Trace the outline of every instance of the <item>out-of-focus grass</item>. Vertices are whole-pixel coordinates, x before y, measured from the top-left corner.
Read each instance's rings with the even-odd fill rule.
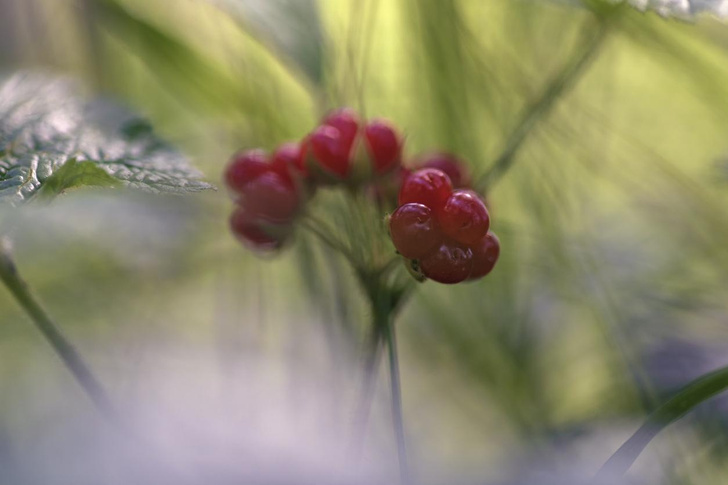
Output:
[[[482,282],[454,287],[423,284],[398,321],[403,357],[404,404],[415,466],[439,476],[466,466],[495,477],[506,471],[486,469],[524,448],[541,460],[572,454],[592,436],[607,436],[581,463],[595,470],[649,409],[693,375],[689,368],[670,385],[654,381],[649,354],[677,338],[697,345],[727,343],[728,189],[715,178],[714,162],[728,150],[728,29],[710,17],[687,23],[625,9],[614,22],[598,57],[521,146],[512,169],[487,196],[503,249],[496,271]],[[215,182],[234,149],[275,144],[304,135],[325,108],[346,105],[395,120],[407,135],[407,154],[445,148],[464,156],[478,176],[495,160],[523,111],[577,51],[595,20],[589,11],[548,1],[489,1],[391,0],[296,2],[138,0],[4,0],[0,5],[2,25],[15,18],[18,28],[2,30],[2,68],[34,67],[66,71],[84,79],[91,91],[118,96],[142,111]],[[18,227],[18,264],[64,329],[77,341],[114,394],[133,388],[135,372],[144,373],[145,353],[177,345],[216,350],[227,359],[257,352],[280,360],[283,373],[295,374],[295,359],[317,362],[325,378],[344,389],[341,405],[353,408],[352,375],[336,368],[343,352],[355,362],[365,337],[366,313],[346,265],[303,234],[296,247],[275,261],[259,261],[237,245],[226,231],[229,204],[223,190],[182,201],[138,200],[84,215],[81,195],[74,193],[48,216],[33,215]],[[10,442],[34,443],[61,410],[35,404],[38,374],[80,414],[88,413],[85,402],[8,296],[0,291],[0,422]],[[677,428],[664,442],[668,444],[641,469],[676,483],[719,483],[726,450],[724,411],[719,408]],[[391,446],[385,404],[374,406],[373,440]],[[325,328],[323,347],[298,348],[300,333]],[[118,230],[117,249],[100,236]],[[601,434],[608,423],[623,424],[621,432]],[[95,230],[83,230],[83,222],[95,221]]]

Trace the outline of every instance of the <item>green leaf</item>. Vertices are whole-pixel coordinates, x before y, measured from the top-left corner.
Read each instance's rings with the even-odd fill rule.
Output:
[[[109,185],[110,180],[118,181],[123,185],[149,192],[164,192],[181,193],[209,189],[211,185],[199,180],[201,174],[189,166],[185,157],[157,137],[148,123],[124,108],[106,99],[88,101],[81,98],[74,83],[68,79],[27,72],[13,75],[0,81],[0,203],[17,205],[36,195],[48,183],[50,193],[82,185]],[[61,171],[70,162],[71,166]]]
[[[599,472],[599,476],[604,478],[620,476],[626,472],[653,438],[666,427],[703,402],[728,389],[728,367],[724,367],[700,377],[686,386],[670,399],[659,407],[649,416],[645,422],[609,459]]]
[[[89,161],[78,162],[76,159],[71,159],[64,164],[47,179],[43,183],[40,193],[45,196],[55,196],[70,188],[85,186],[108,187],[113,187],[119,184],[119,181],[114,178],[93,162]]]

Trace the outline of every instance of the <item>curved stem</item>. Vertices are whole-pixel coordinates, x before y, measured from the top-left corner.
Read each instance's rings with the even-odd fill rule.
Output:
[[[62,333],[42,307],[19,274],[6,245],[0,241],[0,278],[13,296],[53,348],[66,367],[70,371],[99,411],[109,418],[115,418],[113,407],[102,386],[83,359],[78,351]]]
[[[410,484],[411,482],[406,450],[406,442],[404,430],[401,396],[401,389],[396,339],[394,327],[391,321],[383,327],[384,335],[388,350],[391,391],[391,401],[393,422],[397,443],[400,473],[400,479],[402,484]]]
[[[626,472],[653,438],[668,425],[680,418],[696,406],[710,398],[728,389],[728,367],[724,367],[699,378],[690,383],[669,400],[660,406],[649,416],[645,422],[608,460],[597,474],[597,478],[607,478],[621,476]]]
[[[557,100],[575,84],[599,52],[608,31],[608,22],[604,19],[598,18],[596,27],[591,21],[583,28],[588,39],[579,53],[574,55],[571,60],[548,85],[540,96],[524,110],[518,123],[506,142],[506,146],[488,171],[478,179],[475,186],[479,191],[484,192],[491,189],[512,166],[518,151],[527,137],[537,125],[539,121],[546,117]]]

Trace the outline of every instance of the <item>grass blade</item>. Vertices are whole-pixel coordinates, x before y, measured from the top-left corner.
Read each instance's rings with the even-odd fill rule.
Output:
[[[636,460],[652,439],[661,431],[673,422],[679,419],[695,407],[703,402],[728,389],[728,367],[724,367],[699,378],[690,383],[669,400],[660,406],[649,416],[645,422],[608,460],[598,473],[597,478],[616,477],[624,474]]]

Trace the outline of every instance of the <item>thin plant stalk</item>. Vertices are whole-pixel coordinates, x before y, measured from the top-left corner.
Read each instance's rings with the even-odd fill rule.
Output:
[[[623,475],[631,466],[654,437],[667,426],[680,418],[703,402],[728,389],[728,367],[722,367],[691,382],[670,399],[660,406],[648,417],[644,423],[609,459],[598,473],[597,478],[614,478]]]
[[[357,408],[354,418],[352,440],[352,456],[356,458],[360,455],[362,446],[365,440],[366,432],[373,399],[375,392],[377,377],[379,370],[382,351],[382,333],[375,324],[370,342],[367,346],[363,370],[361,391],[357,403]]]
[[[5,243],[0,242],[0,279],[48,342],[99,411],[108,418],[115,418],[112,404],[102,386],[78,351],[73,345],[63,334],[40,304],[20,275],[8,249]]]
[[[391,402],[393,423],[397,444],[401,484],[410,485],[411,481],[406,449],[406,442],[404,428],[401,395],[401,389],[397,348],[395,330],[390,320],[389,324],[384,326],[384,334],[388,352],[389,367],[391,390]]]
[[[345,257],[354,269],[363,290],[369,300],[373,320],[372,339],[365,364],[362,396],[355,418],[354,429],[361,432],[354,435],[354,439],[363,440],[376,381],[377,371],[382,343],[386,344],[388,351],[393,425],[397,446],[401,483],[407,485],[411,483],[409,467],[407,458],[401,399],[401,388],[395,336],[393,326],[394,317],[401,305],[406,301],[411,289],[410,285],[399,286],[392,281],[390,270],[396,267],[395,260],[386,261],[383,265],[375,268],[367,268],[365,261],[373,261],[364,254],[354,254],[350,247],[330,236],[325,225],[310,215],[302,221],[305,227],[325,244]],[[346,199],[353,204],[351,213],[359,215],[353,199]],[[368,222],[362,216],[362,225]],[[356,442],[352,451],[357,452]]]
[[[349,248],[345,246],[342,242],[329,235],[330,233],[318,220],[310,217],[301,220],[301,225],[312,233],[327,246],[343,255],[354,266],[358,260]]]
[[[486,192],[494,186],[512,166],[519,150],[524,142],[540,121],[548,115],[555,104],[568,90],[574,86],[600,52],[609,31],[609,22],[602,18],[596,18],[594,22],[590,22],[583,28],[587,39],[578,53],[572,56],[571,60],[554,78],[546,87],[540,96],[524,110],[519,121],[507,140],[504,148],[489,170],[479,178],[475,185],[479,191]]]
[[[401,398],[401,387],[395,334],[393,326],[394,318],[400,305],[406,300],[409,288],[399,291],[387,284],[382,278],[382,273],[374,273],[360,272],[358,276],[363,288],[369,299],[371,306],[373,321],[372,347],[370,356],[374,359],[374,369],[366,370],[365,379],[370,380],[371,384],[365,382],[365,386],[374,386],[377,373],[375,372],[379,357],[377,354],[383,343],[387,348],[391,390],[390,394],[394,434],[396,441],[401,484],[406,485],[411,484],[411,476],[407,457]],[[365,395],[363,399],[368,399],[370,395]],[[364,406],[369,406],[365,401]]]

